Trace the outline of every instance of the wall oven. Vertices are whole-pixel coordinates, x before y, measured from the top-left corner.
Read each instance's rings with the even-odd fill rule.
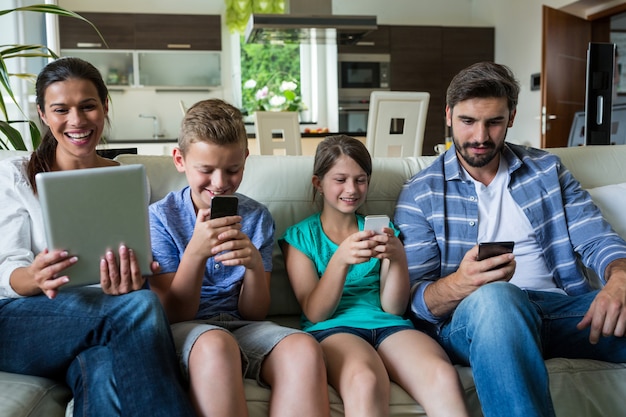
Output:
[[[346,94],[353,94],[363,91],[375,89],[389,89],[389,78],[390,58],[389,54],[345,54],[338,54],[338,75],[339,95]]]
[[[370,95],[372,91],[385,90],[390,90],[390,56],[386,54],[346,54],[338,54],[338,85],[339,131],[347,133],[365,133],[367,129],[367,123]]]

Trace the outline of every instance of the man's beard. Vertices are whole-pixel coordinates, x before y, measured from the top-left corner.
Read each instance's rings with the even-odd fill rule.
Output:
[[[490,140],[482,144],[482,147],[491,149],[491,152],[483,155],[473,156],[469,154],[468,149],[474,147],[479,147],[480,145],[475,142],[466,143],[461,147],[453,134],[453,142],[458,153],[465,162],[470,166],[474,168],[480,168],[485,166],[495,158],[503,150],[507,131],[505,134],[503,140],[498,147],[494,142]]]

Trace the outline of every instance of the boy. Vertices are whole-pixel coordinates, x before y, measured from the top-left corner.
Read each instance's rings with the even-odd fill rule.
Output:
[[[154,259],[161,264],[161,273],[150,278],[150,287],[159,297],[172,324],[172,330],[184,373],[189,377],[192,401],[199,415],[248,416],[242,376],[256,379],[261,384],[272,388],[270,404],[272,415],[329,416],[327,382],[321,349],[315,340],[303,332],[264,321],[270,305],[271,258],[274,241],[274,222],[265,206],[241,194],[235,194],[242,180],[245,162],[248,155],[246,132],[241,113],[223,100],[211,99],[198,102],[188,110],[182,122],[178,146],[173,153],[174,164],[179,172],[185,173],[189,185],[178,192],[173,192],[150,207],[151,234]],[[217,195],[236,195],[239,201],[238,215],[210,219],[212,197]]]

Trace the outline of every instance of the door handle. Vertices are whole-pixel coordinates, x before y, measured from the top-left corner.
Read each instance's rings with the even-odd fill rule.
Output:
[[[547,129],[547,121],[549,120],[553,120],[557,119],[557,116],[553,114],[548,115],[545,106],[542,106],[541,117],[541,134],[545,136]]]

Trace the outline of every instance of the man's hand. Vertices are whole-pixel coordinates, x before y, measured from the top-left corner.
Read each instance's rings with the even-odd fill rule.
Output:
[[[466,253],[459,266],[457,271],[435,282],[426,289],[425,296],[426,303],[434,316],[443,316],[450,313],[466,297],[482,286],[492,282],[501,281],[509,281],[513,276],[516,266],[514,255],[510,253],[496,256],[479,261],[477,260],[478,250],[478,244]]]
[[[589,340],[591,344],[597,344],[601,335],[607,337],[611,336],[622,337],[626,334],[626,259],[621,259],[613,262],[607,268],[607,283],[603,289],[598,293],[582,320],[578,323],[577,327],[580,331],[590,326],[590,331]]]
[[[468,251],[461,262],[457,271],[450,276],[451,284],[457,288],[459,292],[464,298],[480,287],[491,282],[502,281],[509,281],[512,277],[515,271],[516,263],[514,259],[514,255],[509,253],[492,257],[479,261],[477,260],[478,252],[478,246],[474,246],[471,250]]]

